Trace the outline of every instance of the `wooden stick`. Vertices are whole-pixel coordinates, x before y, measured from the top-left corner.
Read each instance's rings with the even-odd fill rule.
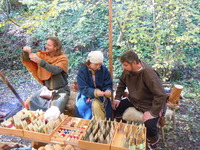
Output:
[[[20,97],[16,91],[6,78],[0,70],[0,75],[4,81],[14,94],[17,98],[22,106],[25,107],[24,102]]]
[[[110,74],[113,79],[113,66],[112,51],[112,47],[113,49],[112,44],[113,41],[112,36],[112,0],[109,0],[109,64]]]
[[[169,98],[169,102],[176,105],[179,105],[180,99],[180,95],[183,88],[183,86],[179,85],[175,85],[173,88]]]

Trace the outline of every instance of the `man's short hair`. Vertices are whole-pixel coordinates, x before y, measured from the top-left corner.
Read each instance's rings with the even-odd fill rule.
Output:
[[[130,64],[134,62],[135,60],[137,64],[138,63],[140,62],[140,59],[139,59],[137,54],[135,52],[131,50],[132,51],[129,51],[123,54],[120,58],[120,62],[122,63],[126,62]]]

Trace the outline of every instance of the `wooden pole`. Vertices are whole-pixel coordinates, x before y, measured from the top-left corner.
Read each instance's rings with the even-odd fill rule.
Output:
[[[22,106],[24,107],[24,105],[25,107],[24,102],[20,97],[13,87],[6,78],[0,70],[0,75],[4,81],[14,94],[17,98]]]
[[[113,77],[113,67],[112,52],[112,0],[109,0],[109,68],[112,79]]]

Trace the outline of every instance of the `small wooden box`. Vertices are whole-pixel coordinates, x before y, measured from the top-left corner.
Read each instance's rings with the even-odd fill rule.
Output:
[[[110,142],[106,144],[107,143],[92,142],[91,142],[87,140],[83,140],[83,136],[86,134],[87,128],[84,133],[80,139],[78,143],[79,148],[90,150],[109,150],[111,149],[111,145],[112,139],[114,137],[110,137]],[[118,123],[116,121],[116,123],[113,129],[114,129],[113,135],[115,135],[115,134],[117,127]],[[114,123],[112,120],[111,123]],[[107,135],[109,134],[107,133],[106,133]]]
[[[135,147],[135,150],[145,150],[146,148],[146,129],[143,125],[139,126],[128,124],[123,123],[119,123],[118,126],[118,127],[117,131],[116,131],[113,139],[111,145],[111,150],[130,150],[130,148],[129,147],[124,145],[125,138],[126,136],[125,131],[128,135],[131,133],[135,133],[135,136],[131,136],[133,137],[137,138],[136,139],[136,144],[132,146]],[[137,140],[137,139],[141,139],[142,137],[142,144],[141,141]],[[138,127],[140,131],[138,133]],[[136,134],[139,133],[138,135]],[[136,137],[139,136],[141,137]],[[129,136],[127,136],[129,137],[131,137]],[[132,149],[134,149],[133,147]],[[126,128],[128,129],[125,129]]]
[[[76,146],[78,146],[78,140],[79,140],[81,136],[84,132],[88,125],[90,120],[78,118],[73,117],[69,117],[64,121],[63,121],[59,128],[55,131],[51,138],[51,142],[55,143],[66,144],[70,144]]]
[[[8,128],[0,127],[0,134],[4,134],[18,136],[23,137],[23,130],[21,129],[14,129]]]

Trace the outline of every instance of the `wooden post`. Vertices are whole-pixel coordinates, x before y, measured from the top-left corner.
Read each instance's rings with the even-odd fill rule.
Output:
[[[183,86],[181,85],[175,85],[173,88],[171,93],[169,97],[169,103],[175,105],[179,105],[180,99],[180,95],[183,88]]]
[[[22,106],[25,107],[24,101],[23,101],[16,91],[6,78],[0,70],[0,75],[4,81],[14,94],[17,98]]]
[[[109,68],[112,79],[113,77],[113,68],[112,53],[112,0],[109,0]]]

